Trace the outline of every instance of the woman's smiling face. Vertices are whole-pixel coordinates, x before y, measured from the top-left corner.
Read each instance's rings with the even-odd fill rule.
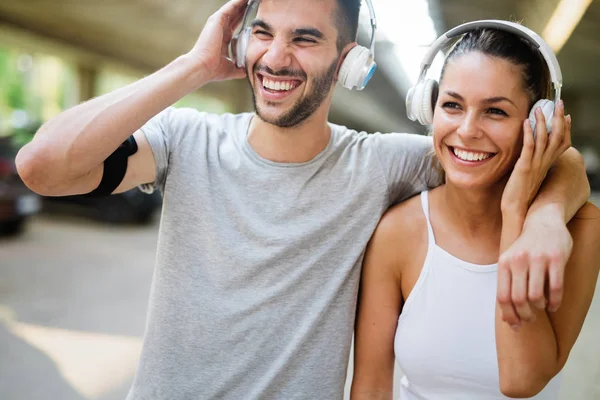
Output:
[[[478,51],[471,52],[454,57],[447,63],[442,80],[434,114],[433,127],[435,152],[446,174],[447,181],[465,189],[490,187],[501,181],[512,169],[521,152],[522,145],[523,123],[528,116],[530,100],[525,88],[521,67],[501,58],[488,56]]]

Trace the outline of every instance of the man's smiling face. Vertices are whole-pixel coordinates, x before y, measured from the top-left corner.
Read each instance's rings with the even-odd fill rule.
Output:
[[[335,81],[340,53],[336,45],[338,34],[335,24],[337,5],[336,0],[262,0],[259,6],[257,17],[251,24],[252,30],[248,48],[246,61],[248,77],[253,93],[255,107],[258,115],[263,120],[279,127],[291,127],[300,124],[312,115],[322,106],[328,108]]]

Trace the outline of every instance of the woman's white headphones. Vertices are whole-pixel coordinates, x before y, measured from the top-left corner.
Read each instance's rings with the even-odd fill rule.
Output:
[[[416,84],[407,92],[406,103],[407,115],[410,120],[417,121],[423,125],[430,125],[433,121],[433,111],[437,101],[439,84],[436,80],[424,78],[437,54],[451,41],[460,35],[479,28],[489,28],[501,30],[513,33],[525,39],[534,45],[541,53],[548,66],[554,90],[554,101],[543,99],[536,102],[530,111],[529,118],[534,133],[536,121],[534,112],[537,107],[541,107],[546,121],[547,132],[551,131],[555,105],[560,100],[562,84],[562,73],[556,56],[548,44],[535,32],[519,24],[500,20],[481,20],[463,24],[450,30],[438,38],[432,45],[422,61],[420,74]]]
[[[372,32],[371,33],[371,40],[369,48],[361,46],[356,46],[348,52],[340,68],[338,81],[344,88],[362,90],[367,84],[372,77],[376,69],[375,56],[375,43],[376,21],[375,13],[371,0],[366,0],[369,9]],[[254,9],[259,4],[260,0],[249,0],[242,22],[241,29],[232,39],[230,45],[230,53],[238,68],[245,67],[246,52],[248,47],[249,40],[252,32],[252,28],[247,26],[248,20]]]

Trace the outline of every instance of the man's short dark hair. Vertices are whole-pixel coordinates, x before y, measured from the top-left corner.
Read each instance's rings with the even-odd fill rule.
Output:
[[[338,34],[337,45],[338,51],[341,51],[346,45],[355,41],[357,37],[358,26],[361,3],[361,0],[336,0],[337,4],[337,8],[335,17]]]

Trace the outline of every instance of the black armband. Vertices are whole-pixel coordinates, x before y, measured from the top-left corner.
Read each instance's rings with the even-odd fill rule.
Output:
[[[137,152],[138,148],[137,143],[133,135],[132,135],[119,146],[104,162],[103,176],[99,185],[95,190],[85,195],[87,197],[93,197],[108,196],[112,194],[122,181],[127,171],[128,158]]]

